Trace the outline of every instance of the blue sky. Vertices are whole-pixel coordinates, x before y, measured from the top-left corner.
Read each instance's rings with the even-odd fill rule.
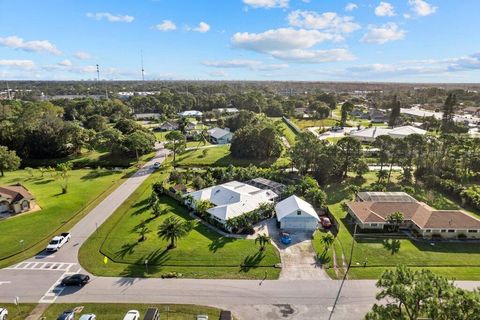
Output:
[[[480,0],[389,0],[385,1],[291,0],[33,0],[0,0],[0,79],[36,79],[59,80],[96,78],[96,64],[100,64],[101,79],[141,79],[141,51],[143,55],[146,79],[281,80],[435,82],[477,82],[480,78],[480,18]]]

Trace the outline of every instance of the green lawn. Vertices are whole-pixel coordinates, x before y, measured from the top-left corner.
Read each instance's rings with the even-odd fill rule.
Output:
[[[301,130],[305,130],[306,128],[313,127],[331,127],[337,125],[338,125],[338,121],[334,119],[328,118],[326,119],[291,119],[291,121],[297,125]]]
[[[30,176],[25,170],[21,170],[13,172],[7,172],[4,177],[0,178],[0,185],[7,185],[19,182],[26,186],[36,198],[36,202],[43,210],[24,214],[0,221],[1,244],[0,249],[0,268],[35,254],[44,248],[52,236],[61,231],[67,231],[89,211],[94,203],[98,202],[122,182],[121,177],[125,175],[125,171],[116,172],[105,170],[80,169],[71,171],[69,175],[68,194],[61,194],[60,183],[52,177],[50,173],[45,173],[43,178],[38,171],[34,169],[34,177]],[[24,240],[23,248],[28,250],[23,254],[17,255],[21,251],[20,240]]]
[[[283,136],[287,139],[288,143],[292,146],[295,144],[296,140],[296,133],[280,118],[271,118],[275,120],[275,124]]]
[[[437,242],[433,245],[429,242],[412,241],[408,239],[367,239],[357,238],[354,245],[354,251],[352,259],[352,268],[349,275],[350,278],[377,278],[387,268],[392,268],[400,264],[416,267],[428,268],[442,275],[452,278],[466,280],[480,280],[480,246],[476,243],[459,243]],[[328,204],[330,210],[340,223],[340,231],[337,236],[333,248],[329,253],[328,263],[333,266],[333,258],[332,251],[335,250],[338,265],[341,265],[341,255],[345,255],[345,261],[349,261],[352,242],[352,227],[347,224],[345,219],[346,213],[341,204],[347,197],[344,184],[333,184],[327,187],[326,191],[329,197]],[[418,200],[423,201],[438,209],[450,209],[460,207],[450,199],[437,192],[428,192],[418,186],[414,195]],[[375,180],[375,173],[368,173],[363,183],[357,183],[364,186]],[[318,235],[313,242],[319,253],[323,250],[323,246],[320,242],[320,238]],[[340,277],[343,272],[336,273],[332,268],[327,271],[333,277]],[[392,190],[398,190],[395,186]]]
[[[23,303],[19,302],[21,303],[17,306],[12,303],[0,303],[0,307],[5,308],[9,311],[8,320],[22,320],[26,319],[33,309],[35,308],[36,304],[31,304]]]
[[[78,317],[82,314],[94,313],[98,319],[105,320],[115,320],[122,319],[128,310],[138,310],[140,313],[141,320],[145,314],[148,307],[156,307],[160,312],[160,319],[179,320],[187,320],[195,319],[197,315],[208,315],[210,319],[218,319],[221,310],[215,308],[195,305],[183,305],[151,304],[125,304],[121,303],[117,304],[93,304],[89,303],[85,304],[51,304],[43,315],[47,320],[52,319],[56,319],[60,314],[66,310],[73,310],[76,308],[82,308],[82,310]]]
[[[273,165],[280,167],[288,166],[289,160],[283,156],[277,159],[261,161],[252,159],[241,159],[232,157],[230,153],[230,144],[221,146],[187,151],[176,157],[177,165],[185,167],[188,166],[198,167],[205,166],[228,166],[231,164],[235,166],[247,166],[251,164],[261,167],[269,167]]]
[[[187,148],[194,147],[199,147],[211,145],[211,143],[207,141],[203,142],[195,141],[187,141],[186,146]],[[167,141],[166,140],[165,136],[170,132],[168,131],[166,132],[154,132],[154,134],[157,140],[161,142]]]
[[[162,205],[169,212],[154,219],[148,206],[148,200],[150,196],[152,184],[165,178],[166,173],[157,172],[147,179],[134,193],[81,248],[79,256],[83,267],[96,275],[119,276],[158,277],[165,273],[175,271],[189,278],[218,278],[259,279],[264,277],[266,272],[268,279],[277,279],[280,270],[273,267],[276,263],[280,263],[279,254],[270,244],[264,252],[259,252],[258,247],[253,240],[239,240],[223,237],[200,223],[196,223],[194,228],[187,237],[180,239],[176,249],[166,250],[167,243],[159,238],[155,233],[160,223],[168,217],[173,215],[182,219],[191,219],[184,207],[168,197],[161,197]],[[138,242],[139,236],[135,231],[144,221],[152,231],[144,242]],[[106,265],[102,262],[105,254],[111,259]],[[149,260],[148,273],[144,264],[145,259]]]

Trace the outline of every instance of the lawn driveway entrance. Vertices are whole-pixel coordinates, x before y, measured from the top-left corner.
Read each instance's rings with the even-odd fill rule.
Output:
[[[282,263],[282,270],[279,279],[282,280],[326,280],[330,279],[326,273],[322,268],[320,263],[317,262],[316,255],[312,245],[312,233],[300,231],[289,231],[293,242],[287,246],[281,243],[279,235],[280,230],[276,224],[276,219],[272,218],[255,225],[255,235],[249,237],[255,238],[259,234],[266,234],[270,236],[275,247],[279,250]]]

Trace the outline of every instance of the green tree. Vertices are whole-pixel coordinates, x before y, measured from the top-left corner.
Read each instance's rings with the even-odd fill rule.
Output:
[[[145,132],[141,130],[137,130],[127,135],[125,139],[123,144],[125,148],[128,152],[135,152],[137,163],[139,160],[139,155],[145,154],[154,150],[155,140],[154,136],[149,132]]]
[[[159,224],[157,235],[162,239],[170,242],[170,243],[167,249],[171,249],[175,248],[178,240],[179,239],[186,236],[193,229],[193,225],[191,221],[183,221],[183,222],[179,219],[175,217],[168,217],[160,226]]]
[[[199,200],[195,202],[195,210],[200,217],[205,217],[207,213],[207,210],[213,207],[214,206],[210,201],[206,200]]]
[[[73,166],[74,165],[70,162],[66,162],[58,164],[57,163],[56,170],[56,175],[58,180],[59,178],[61,184],[62,194],[66,194],[68,191],[68,179],[70,170],[72,170]]]
[[[353,110],[354,106],[350,101],[346,101],[348,102],[343,103],[341,107],[341,119],[340,124],[341,126],[345,126],[347,121],[348,114]]]
[[[323,243],[324,249],[325,254],[333,244],[335,240],[334,236],[329,232],[327,233],[321,237],[321,242]]]
[[[456,95],[452,93],[450,93],[447,97],[443,106],[443,110],[442,123],[441,128],[442,132],[446,133],[450,132],[454,132],[455,128],[454,117],[455,108],[457,101]]]
[[[18,169],[20,165],[21,160],[17,155],[15,151],[8,150],[8,148],[4,146],[0,146],[0,172],[2,177],[4,176],[4,172],[7,171],[13,171]]]
[[[260,234],[256,237],[255,242],[256,243],[258,243],[260,247],[260,251],[264,251],[266,247],[267,244],[270,243],[271,239],[269,236],[262,234]]]
[[[397,95],[395,95],[393,96],[393,100],[391,103],[390,108],[391,110],[388,125],[391,127],[398,125],[400,119],[401,109],[401,104],[399,100],[397,99]]]
[[[172,151],[173,153],[173,162],[177,161],[176,160],[176,155],[184,151],[186,147],[186,139],[184,135],[179,131],[172,131],[168,133],[167,133],[165,137],[167,141],[166,147]]]
[[[353,169],[356,164],[357,164],[362,153],[361,147],[361,143],[353,137],[344,137],[337,142],[336,146],[337,150],[337,154],[339,158],[340,164],[340,169],[342,173],[342,177],[346,178],[349,170]]]
[[[357,175],[357,177],[363,177],[363,175],[369,172],[369,167],[367,162],[362,157],[355,166],[354,170]]]
[[[142,224],[138,230],[137,233],[139,234],[140,238],[139,237],[139,242],[142,242],[146,240],[147,239],[146,236],[147,234],[151,233],[152,230],[148,228],[148,226],[144,223],[142,223]]]
[[[396,231],[398,231],[399,227],[404,221],[405,220],[403,212],[397,211],[393,213],[389,215],[388,214],[386,221],[391,225],[393,230]]]

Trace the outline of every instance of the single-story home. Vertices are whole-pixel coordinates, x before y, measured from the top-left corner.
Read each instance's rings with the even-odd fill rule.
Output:
[[[270,190],[263,190],[242,182],[235,181],[231,181],[223,184],[199,190],[189,193],[184,196],[186,205],[194,209],[197,202],[202,200],[206,200],[215,205],[206,211],[212,218],[223,225],[230,219],[240,216],[259,208],[262,203],[271,203],[279,196]]]
[[[267,189],[271,190],[277,194],[277,195],[281,195],[286,189],[287,188],[284,184],[264,178],[260,177],[249,180],[246,183],[261,189]]]
[[[350,136],[360,141],[365,142],[373,142],[378,136],[387,135],[397,139],[402,139],[412,134],[417,134],[424,135],[428,132],[422,129],[411,126],[403,126],[399,127],[393,128],[373,127],[350,132]]]
[[[296,230],[313,231],[317,228],[318,223],[320,220],[315,210],[311,204],[300,198],[294,195],[293,195],[276,204],[275,209],[277,220],[280,224],[280,228],[288,230],[292,229]]]
[[[230,114],[237,113],[240,111],[236,108],[228,107],[230,108],[219,108],[211,110],[213,111],[217,111],[221,113],[225,113]]]
[[[404,216],[404,221],[400,224],[400,228],[407,229],[414,231],[425,238],[430,238],[436,236],[440,236],[443,238],[454,238],[463,237],[471,239],[480,238],[480,220],[460,210],[437,210],[424,203],[417,201],[412,201],[410,196],[404,194],[405,201],[401,201],[401,195],[385,195],[383,200],[373,199],[366,199],[371,201],[363,201],[361,200],[347,203],[348,213],[355,223],[362,229],[379,230],[383,230],[388,223],[388,217],[395,212],[401,212]]]
[[[233,133],[231,133],[229,129],[224,129],[216,127],[215,128],[209,129],[208,132],[210,139],[211,143],[216,144],[225,144],[230,143],[233,137]]]
[[[0,213],[10,213],[17,214],[23,212],[29,211],[35,207],[35,199],[33,195],[25,187],[20,184],[15,184],[17,185],[3,186],[0,187]]]
[[[188,110],[179,113],[177,114],[181,117],[201,117],[203,113],[201,111],[195,110]]]
[[[371,108],[369,110],[369,117],[372,123],[382,123],[388,121],[388,117],[386,111],[384,111],[379,109]]]
[[[161,114],[157,113],[138,113],[133,115],[136,120],[148,120],[150,119],[157,120],[161,118]]]
[[[166,121],[158,127],[155,129],[157,129],[161,131],[167,131],[178,130],[179,128],[179,124],[175,121]]]

